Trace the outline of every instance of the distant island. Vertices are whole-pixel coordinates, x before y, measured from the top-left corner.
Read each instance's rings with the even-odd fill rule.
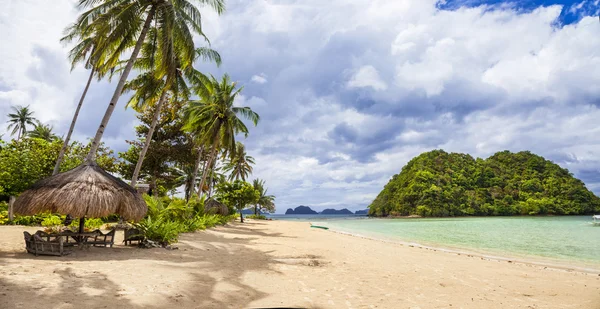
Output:
[[[309,214],[317,214],[319,213],[315,211],[310,208],[310,207],[300,205],[302,206],[299,206],[294,209],[289,208],[285,213],[287,215],[296,214],[294,215]]]
[[[345,208],[340,210],[332,209],[326,209],[319,213],[319,212],[313,210],[308,206],[301,205],[294,209],[290,208],[284,213],[287,215],[312,215],[316,214],[329,215],[368,215],[368,209],[356,211],[355,213]]]
[[[341,210],[331,209],[326,209],[321,212],[320,213],[320,214],[327,215],[350,215],[354,214],[353,212],[345,208]]]
[[[600,211],[600,199],[585,187],[582,181],[574,177],[569,171],[542,157],[527,151],[512,153],[508,151],[499,152],[486,159],[475,159],[468,154],[448,153],[442,150],[434,150],[415,157],[403,167],[400,173],[393,176],[369,207],[369,216],[402,216],[417,215],[425,217],[464,216],[541,215],[567,215],[590,214]]]

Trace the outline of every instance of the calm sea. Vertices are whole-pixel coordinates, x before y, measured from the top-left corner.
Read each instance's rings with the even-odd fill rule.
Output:
[[[307,216],[295,216],[283,219],[310,221],[314,224],[326,226],[333,230],[391,241],[412,242],[429,246],[463,250],[490,255],[513,258],[531,258],[545,262],[586,266],[600,269],[600,226],[591,225],[591,216],[529,217],[497,217],[406,219],[377,219],[360,216],[353,217],[343,216],[315,216],[311,218]],[[282,219],[275,215],[273,219]]]

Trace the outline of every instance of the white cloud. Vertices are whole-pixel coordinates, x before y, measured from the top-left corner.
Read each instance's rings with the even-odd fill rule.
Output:
[[[423,151],[439,148],[485,157],[499,150],[528,150],[553,159],[576,174],[585,176],[589,187],[600,191],[600,148],[596,121],[599,117],[600,79],[600,25],[595,17],[586,17],[564,28],[555,26],[562,8],[556,5],[523,11],[518,3],[444,10],[436,8],[437,0],[313,0],[295,1],[231,0],[223,17],[205,11],[203,28],[225,61],[220,70],[206,68],[216,76],[227,71],[234,80],[248,81],[236,105],[250,106],[261,115],[261,122],[245,141],[250,155],[256,158],[255,176],[265,179],[280,211],[299,205],[361,209],[367,206],[393,174],[398,173],[406,162]],[[65,48],[58,43],[63,28],[76,18],[72,0],[10,2],[0,14],[0,57],[5,60],[0,70],[0,125],[5,126],[5,114],[11,104],[30,105],[42,120],[54,124],[59,134],[65,131],[87,76],[82,68],[69,74]],[[103,82],[93,84],[75,135],[82,139],[92,135],[113,89],[113,85]],[[106,141],[115,147],[125,147],[124,140],[133,136],[134,115],[118,107],[108,128]],[[582,6],[577,14],[583,14],[588,6]]]
[[[251,79],[251,81],[259,84],[264,84],[268,82],[267,77],[265,74],[261,73],[260,75],[253,75]]]
[[[387,89],[386,82],[382,81],[377,70],[371,65],[363,66],[356,71],[348,83],[348,87],[352,88],[371,87],[376,90],[383,90]]]

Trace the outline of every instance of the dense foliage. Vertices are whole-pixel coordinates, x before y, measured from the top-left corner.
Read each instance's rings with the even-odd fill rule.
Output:
[[[145,199],[148,206],[148,212],[145,218],[140,222],[134,225],[146,239],[158,242],[164,246],[177,241],[180,233],[202,230],[221,224],[222,225],[232,220],[235,216],[226,216],[207,214],[204,210],[204,199],[193,198],[188,202],[180,198],[152,197],[145,194]]]
[[[35,138],[23,138],[19,140],[12,140],[7,145],[0,141],[0,200],[8,200],[9,196],[16,196],[40,179],[47,177],[51,175],[59,152],[62,144],[62,140],[55,140],[50,142],[43,139]],[[64,171],[71,169],[82,163],[89,147],[75,141],[67,150],[61,170]],[[112,151],[104,147],[100,147],[98,151],[97,162],[101,167],[110,172],[116,171],[116,159],[112,155]]]
[[[259,201],[260,195],[261,193],[254,188],[252,184],[241,180],[237,180],[232,183],[224,182],[217,186],[217,197],[218,201],[228,206],[230,209],[233,208],[238,210],[240,214],[240,219],[243,223],[243,217],[242,210]]]
[[[181,110],[183,106],[182,101],[168,100],[162,110],[158,119],[158,123],[142,165],[140,178],[149,183],[152,191],[161,194],[174,190],[179,186],[185,184],[185,178],[181,179],[181,171],[186,171],[193,168],[196,159],[193,142],[190,136],[182,131],[183,123]],[[141,150],[150,127],[155,110],[152,106],[136,116],[142,123],[135,128],[138,139],[134,141],[127,141],[131,146],[127,151],[119,153],[120,162],[118,166],[119,174],[127,179],[131,179],[135,167]]]
[[[585,187],[584,183],[556,164],[529,152],[512,153],[508,151],[499,152],[486,159],[475,159],[468,154],[448,153],[440,150],[424,153],[414,158],[404,166],[400,174],[395,174],[369,207],[369,214],[376,216],[396,215],[400,216],[415,215],[426,216],[453,216],[524,215],[551,214],[562,215],[589,214],[600,210],[600,199]]]

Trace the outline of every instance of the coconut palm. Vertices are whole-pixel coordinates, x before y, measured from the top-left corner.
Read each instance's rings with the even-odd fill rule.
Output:
[[[102,45],[102,41],[106,38],[102,34],[91,31],[93,29],[79,27],[76,23],[65,29],[65,35],[60,42],[67,44],[77,40],[77,44],[69,51],[69,59],[71,62],[71,71],[80,63],[84,63],[84,67],[89,70],[90,73],[74,114],[68,131],[59,154],[53,171],[53,175],[58,174],[62,162],[76,124],[78,116],[93,78],[96,77],[100,81],[114,66],[114,61],[110,63],[105,63],[106,59],[111,59],[123,53],[128,46],[106,46],[101,50],[96,51],[96,46]]]
[[[58,138],[53,132],[53,127],[49,125],[42,124],[41,122],[37,121],[37,123],[34,128],[34,129],[28,132],[27,131],[27,136],[31,138],[37,138],[45,140],[49,142],[51,142],[58,139]]]
[[[255,162],[253,157],[247,155],[244,144],[240,142],[237,142],[235,153],[231,157],[229,161],[225,166],[225,171],[230,172],[229,179],[231,181],[240,179],[245,181],[249,174],[251,174],[253,169],[252,166]]]
[[[174,42],[177,44],[169,44],[165,47],[164,41],[157,39],[162,36],[159,29],[150,29],[148,36],[148,42],[143,45],[142,52],[143,56],[136,61],[136,67],[148,71],[126,84],[125,91],[135,91],[127,106],[139,111],[151,106],[156,106],[154,116],[141,151],[132,176],[131,185],[135,187],[146,154],[150,145],[162,107],[167,99],[169,92],[173,98],[187,100],[191,94],[183,75],[197,74],[191,64],[199,57],[213,61],[219,66],[221,62],[220,54],[209,48],[199,48],[192,54],[185,52],[190,46],[185,45],[192,42]],[[165,65],[157,57],[158,51],[163,54],[169,52],[174,54],[176,59]],[[189,56],[193,59],[183,58]]]
[[[19,139],[26,134],[27,130],[27,125],[35,126],[37,124],[35,123],[36,119],[32,116],[33,112],[29,108],[29,106],[24,107],[22,106],[12,106],[13,113],[9,113],[8,116],[9,120],[8,121],[9,124],[8,129],[12,129],[11,135],[17,134],[17,140],[21,140]]]
[[[256,126],[260,118],[258,114],[252,111],[250,107],[238,107],[232,105],[243,88],[237,88],[237,84],[231,81],[226,73],[219,82],[212,74],[210,78],[204,82],[194,84],[194,89],[200,98],[199,100],[189,102],[185,110],[185,118],[186,124],[183,128],[193,134],[202,142],[210,145],[211,149],[206,167],[211,167],[217,155],[217,150],[222,150],[230,155],[235,153],[236,147],[235,135],[242,132],[246,137],[248,134],[248,129],[239,116],[251,121]],[[205,168],[201,179],[200,188],[203,187],[210,168]]]
[[[275,206],[274,202],[275,196],[267,194],[267,188],[264,187],[265,181],[260,179],[255,179],[253,182],[253,186],[255,190],[259,192],[260,194],[259,198],[257,202],[254,206],[254,215],[258,215],[260,211],[264,211],[265,210],[269,212],[275,212]]]
[[[195,51],[192,34],[194,32],[204,37],[201,25],[201,14],[192,2],[211,6],[219,15],[224,9],[224,0],[216,0],[119,0],[104,1],[96,0],[80,0],[78,5],[82,8],[90,8],[78,18],[77,25],[85,33],[94,33],[106,36],[95,49],[91,56],[92,57],[106,48],[112,49],[116,46],[131,46],[135,43],[131,56],[125,65],[101,123],[92,142],[86,161],[91,162],[93,161],[105,129],[124,88],[127,79],[137,58],[153,21],[161,36],[157,38],[162,41],[164,46],[173,45],[183,41],[188,42],[187,46],[193,46],[185,52],[192,55]],[[158,51],[161,59],[157,65],[160,69],[172,67],[171,63],[175,61],[174,48],[166,48],[162,51]],[[119,56],[113,55],[104,62],[112,65],[118,61]]]

